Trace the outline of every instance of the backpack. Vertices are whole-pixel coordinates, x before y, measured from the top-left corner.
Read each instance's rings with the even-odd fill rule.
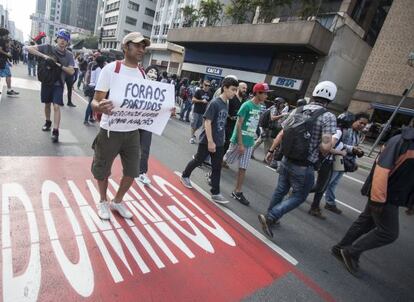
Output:
[[[283,130],[284,132],[281,145],[282,154],[287,158],[302,164],[306,164],[310,151],[310,144],[312,133],[313,128],[317,118],[321,115],[328,111],[324,108],[319,109],[313,112],[309,115],[304,113],[303,106],[297,109],[293,116],[291,121],[285,126]]]
[[[270,125],[271,107],[267,109],[260,115],[259,122],[259,127],[262,127],[263,129],[267,129],[271,126]]]
[[[51,60],[40,59],[38,65],[38,69],[37,73],[38,79],[42,84],[47,85],[54,85],[55,82],[60,81],[61,83],[61,75],[62,71],[61,70],[55,63],[50,61]],[[53,52],[52,48],[49,44],[47,56],[48,55],[53,57],[59,62],[58,58],[56,56]]]

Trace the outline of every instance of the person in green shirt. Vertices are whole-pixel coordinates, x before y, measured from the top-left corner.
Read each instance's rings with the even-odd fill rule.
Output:
[[[242,188],[247,168],[252,154],[255,141],[257,127],[259,122],[259,118],[261,109],[260,104],[266,100],[270,91],[267,83],[258,83],[254,85],[253,90],[254,97],[250,100],[243,103],[238,112],[238,116],[236,124],[234,128],[232,136],[230,140],[230,146],[223,159],[223,165],[230,164],[238,160],[239,164],[239,168],[237,177],[236,186],[231,195],[235,199],[244,205],[249,205],[249,201],[243,196]]]

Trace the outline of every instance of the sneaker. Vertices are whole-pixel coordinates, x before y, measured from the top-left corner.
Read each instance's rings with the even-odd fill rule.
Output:
[[[341,253],[344,264],[347,269],[352,275],[356,276],[358,272],[358,260],[350,254],[348,250],[344,248],[343,248],[341,249],[340,250],[340,254]]]
[[[84,121],[83,123],[85,126],[89,126],[90,125],[88,121]]]
[[[336,205],[331,205],[327,203],[324,208],[336,214],[340,215],[343,212],[339,209],[338,209]]]
[[[234,190],[231,194],[232,197],[244,205],[247,206],[249,205],[249,201],[245,198],[242,192],[234,192]]]
[[[52,130],[52,134],[51,138],[53,143],[57,143],[59,140],[59,131],[58,129],[54,129]]]
[[[109,220],[110,218],[109,202],[105,201],[101,201],[98,206],[98,216],[103,220]]]
[[[7,93],[7,95],[19,95],[19,92],[17,92],[13,90],[8,90]]]
[[[146,174],[147,173],[143,173],[139,175],[137,179],[139,180],[137,181],[139,181],[145,185],[148,186],[151,184],[151,180],[149,178]]]
[[[277,161],[272,161],[269,166],[274,169],[278,169],[278,165]]]
[[[95,123],[97,121],[93,118],[89,118],[89,122],[91,123]]]
[[[326,219],[326,218],[322,213],[320,208],[319,207],[317,208],[312,208],[307,212],[312,216],[314,216],[321,219]]]
[[[258,217],[260,223],[261,223],[263,231],[266,235],[272,238],[273,238],[273,232],[271,228],[271,227],[273,223],[272,219],[270,219],[266,216],[268,215],[259,214]]]
[[[48,120],[47,119],[45,123],[42,127],[42,131],[50,131],[50,130],[52,124],[52,122]]]
[[[342,255],[340,249],[341,251],[341,247],[338,245],[336,245],[332,247],[331,250],[332,255],[336,257],[338,260],[342,262],[343,260]]]
[[[189,123],[192,122],[188,119],[186,119],[185,122]]]
[[[196,137],[194,136],[195,137],[191,137],[190,142],[189,140],[190,144],[196,144]]]
[[[212,201],[213,201],[220,204],[225,204],[229,203],[229,199],[228,201],[222,194],[214,194],[216,195],[211,195],[211,197]]]
[[[132,219],[133,215],[132,214],[126,207],[123,203],[117,203],[113,201],[110,204],[110,208],[113,210],[117,211],[121,216],[127,219]]]
[[[180,177],[180,180],[184,186],[190,189],[194,188],[193,187],[191,181],[189,177]]]
[[[76,105],[72,103],[67,103],[67,106],[72,107],[76,107]]]

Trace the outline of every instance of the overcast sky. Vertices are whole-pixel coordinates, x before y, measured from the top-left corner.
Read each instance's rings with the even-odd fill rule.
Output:
[[[34,13],[36,5],[36,0],[0,0],[0,4],[5,8],[7,7],[9,11],[9,19],[15,22],[17,28],[23,31],[23,37],[26,42],[30,34],[31,28],[31,24],[30,15]]]

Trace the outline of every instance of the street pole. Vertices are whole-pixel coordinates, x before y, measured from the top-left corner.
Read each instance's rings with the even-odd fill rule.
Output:
[[[398,112],[401,106],[407,97],[410,94],[414,87],[414,82],[413,82],[408,90],[406,90],[404,94],[399,103],[395,109],[393,113],[389,119],[378,137],[370,151],[368,155],[368,157],[370,157],[372,153],[381,140],[387,130],[392,122],[395,116]]]

